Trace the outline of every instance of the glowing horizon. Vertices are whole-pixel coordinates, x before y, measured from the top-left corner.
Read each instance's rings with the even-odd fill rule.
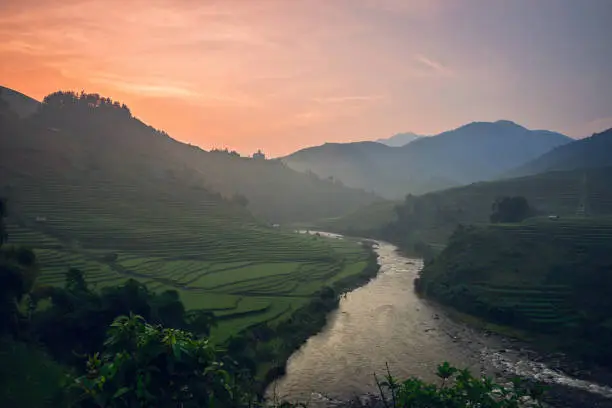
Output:
[[[248,155],[259,149],[272,156],[283,155],[309,145],[385,138],[401,132],[435,134],[470,122],[509,119],[530,128],[549,129],[580,138],[612,126],[612,90],[606,69],[612,61],[603,38],[612,38],[607,22],[612,3],[601,0],[580,4],[566,0],[518,1],[450,0],[253,0],[105,1],[81,0],[5,1],[0,6],[0,84],[41,100],[45,95],[61,89],[98,93],[126,103],[138,118],[180,140],[207,148],[226,147]]]

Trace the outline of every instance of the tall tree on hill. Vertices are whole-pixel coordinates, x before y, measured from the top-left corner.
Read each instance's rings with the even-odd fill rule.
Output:
[[[495,200],[492,206],[492,210],[493,212],[490,217],[490,221],[493,223],[514,223],[522,221],[531,215],[532,211],[526,198],[521,196],[511,197],[504,196],[506,197],[501,197]]]

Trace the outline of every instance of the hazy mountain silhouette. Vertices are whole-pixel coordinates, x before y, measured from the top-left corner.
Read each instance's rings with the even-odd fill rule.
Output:
[[[21,117],[26,117],[33,114],[38,108],[40,102],[32,98],[21,93],[6,87],[0,86],[0,99],[1,99],[8,103],[9,108],[14,112]]]
[[[24,120],[8,115],[0,115],[0,188],[10,186],[18,193],[19,187],[25,184],[34,188],[50,183],[83,186],[84,192],[94,183],[101,183],[113,199],[123,196],[119,192],[127,186],[147,199],[170,195],[190,205],[198,206],[200,195],[220,194],[230,200],[237,194],[246,197],[247,207],[254,214],[274,222],[298,221],[337,216],[380,199],[374,195],[346,187],[337,182],[294,171],[279,161],[238,157],[237,153],[221,151],[208,152],[196,147],[179,142],[133,117],[128,107],[96,94],[79,94],[59,92],[46,97],[39,110]]]
[[[332,177],[340,180],[349,186],[370,190],[390,198],[402,197],[408,193],[418,194],[473,182],[493,179],[510,170],[572,140],[568,137],[558,133],[542,130],[530,130],[510,121],[501,120],[496,122],[474,122],[434,136],[420,138],[404,146],[392,147],[373,142],[349,143],[345,144],[331,143],[298,151],[282,159],[289,166],[300,171],[311,171],[323,177]]]
[[[391,147],[398,147],[403,146],[425,136],[420,135],[410,132],[405,133],[400,133],[393,136],[389,138],[376,140],[377,144],[378,143],[384,144]]]
[[[596,167],[612,166],[612,128],[607,130],[556,148],[506,174],[508,177],[528,175],[551,171],[568,170]]]

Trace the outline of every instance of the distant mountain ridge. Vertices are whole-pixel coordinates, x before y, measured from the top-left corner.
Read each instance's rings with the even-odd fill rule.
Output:
[[[411,132],[406,132],[404,133],[399,133],[392,136],[388,138],[384,138],[376,140],[376,142],[392,147],[398,147],[403,146],[425,136],[416,134]]]
[[[393,147],[374,142],[341,143],[329,143],[319,146],[303,149],[281,159],[287,165],[299,171],[310,171],[324,178],[333,177],[349,186],[368,190],[393,199],[402,197],[409,193],[419,194],[478,181],[491,180],[555,148],[574,140],[562,134],[545,130],[530,130],[506,119],[494,122],[474,122],[434,136],[419,138],[403,146]]]
[[[530,175],[551,171],[559,171],[598,167],[612,166],[612,128],[605,131],[598,133],[586,138],[578,140],[572,143],[560,146],[541,156],[509,172],[506,176],[511,177]]]

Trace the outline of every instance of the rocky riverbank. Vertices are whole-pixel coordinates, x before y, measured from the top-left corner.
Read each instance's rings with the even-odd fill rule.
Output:
[[[341,301],[339,309],[331,315],[325,329],[308,340],[289,360],[286,374],[273,385],[274,394],[285,400],[303,402],[312,407],[380,407],[373,373],[383,374],[388,362],[392,374],[399,379],[415,376],[427,381],[437,381],[434,371],[437,365],[446,361],[457,367],[470,369],[473,375],[489,375],[502,382],[509,380],[517,374],[549,385],[547,401],[557,407],[612,407],[612,399],[608,399],[606,384],[610,384],[604,372],[572,363],[564,356],[538,351],[532,344],[484,330],[455,317],[446,309],[415,294],[412,283],[422,265],[422,260],[408,258],[396,252],[392,245],[381,242],[376,250],[381,269],[377,277],[365,286],[347,294]]]

